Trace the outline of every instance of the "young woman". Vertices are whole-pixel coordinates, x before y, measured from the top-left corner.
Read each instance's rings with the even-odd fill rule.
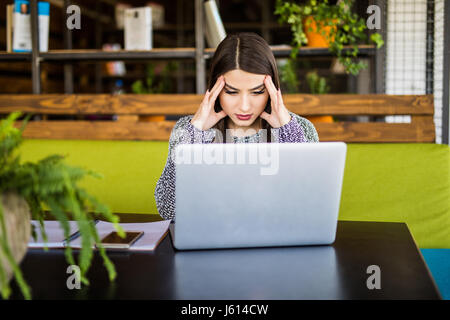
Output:
[[[176,145],[184,143],[249,143],[272,142],[319,142],[316,129],[310,121],[288,110],[283,102],[281,94],[276,61],[270,47],[264,39],[255,33],[237,33],[228,35],[218,46],[213,57],[210,71],[208,89],[201,104],[195,115],[191,115],[180,118],[176,123],[171,134],[169,142],[169,155],[163,172],[157,183],[155,191],[155,198],[159,214],[165,219],[175,219],[175,175],[174,152]]]

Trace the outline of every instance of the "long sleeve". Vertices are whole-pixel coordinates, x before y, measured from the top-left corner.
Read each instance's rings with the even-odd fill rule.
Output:
[[[316,130],[313,124],[308,120],[292,112],[288,112],[291,114],[291,119],[288,123],[281,127],[272,129],[272,135],[277,142],[284,143],[289,143],[312,142],[319,142],[319,138]]]
[[[193,126],[190,122],[193,116],[186,116],[179,119],[176,123],[171,133],[169,141],[169,149],[167,161],[161,176],[157,182],[154,195],[158,211],[161,217],[167,220],[175,218],[175,187],[176,179],[174,157],[175,147],[179,144],[208,143],[212,143],[215,136],[215,132],[213,128],[203,131]]]

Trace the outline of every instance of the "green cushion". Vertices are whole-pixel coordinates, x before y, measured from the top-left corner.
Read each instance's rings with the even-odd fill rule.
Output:
[[[450,248],[450,149],[448,145],[426,144],[389,144],[348,144],[347,159],[345,170],[339,219],[348,220],[406,222],[418,245],[422,248]]]
[[[110,207],[113,212],[122,213],[149,213],[158,214],[154,196],[155,187],[165,165],[168,153],[168,142],[144,141],[62,140],[28,140],[24,141],[21,147],[22,161],[38,160],[50,154],[60,154],[67,155],[67,163],[87,168],[102,174],[105,178],[101,179],[90,177],[83,180],[80,185]]]
[[[348,144],[347,160],[345,170],[339,219],[346,220],[406,222],[419,246],[423,248],[450,248],[450,149],[447,145],[425,144]],[[84,180],[81,185],[116,212],[127,213],[147,213],[158,214],[154,197],[154,189],[166,162],[168,151],[168,142],[139,141],[98,141],[76,140],[33,140],[29,139],[21,146],[22,160],[37,160],[54,153],[67,154],[67,160],[69,164],[85,167],[103,174],[105,178],[101,180],[90,177]]]

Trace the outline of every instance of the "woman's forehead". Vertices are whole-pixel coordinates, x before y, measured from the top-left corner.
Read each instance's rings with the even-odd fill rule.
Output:
[[[250,73],[240,70],[236,69],[236,70],[229,71],[224,74],[224,77],[226,85],[235,89],[244,90],[253,90],[259,87],[264,83],[264,79],[265,75],[259,74]]]

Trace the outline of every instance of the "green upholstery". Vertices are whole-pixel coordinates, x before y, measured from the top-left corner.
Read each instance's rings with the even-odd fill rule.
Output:
[[[346,220],[406,222],[419,247],[424,248],[450,248],[450,149],[448,145],[426,144],[348,144],[348,150],[344,178],[339,219]]]
[[[447,145],[425,144],[348,144],[348,149],[339,220],[345,220],[406,222],[420,248],[450,248],[450,149]],[[100,180],[90,177],[82,182],[83,186],[100,200],[109,205],[114,212],[129,213],[157,213],[154,195],[155,186],[166,162],[168,151],[168,142],[137,141],[95,141],[73,140],[31,140],[25,140],[20,150],[22,154],[22,161],[41,159],[47,155],[56,153],[68,155],[67,160],[70,164],[89,168],[104,175],[104,179]]]
[[[156,183],[164,168],[168,153],[168,142],[142,141],[56,140],[35,140],[30,139],[24,141],[20,149],[22,161],[38,160],[50,154],[58,154],[67,155],[67,160],[69,164],[87,168],[102,174],[105,178],[101,179],[90,177],[83,180],[80,185],[110,207],[113,212],[122,213],[149,213],[158,214],[154,197]]]

